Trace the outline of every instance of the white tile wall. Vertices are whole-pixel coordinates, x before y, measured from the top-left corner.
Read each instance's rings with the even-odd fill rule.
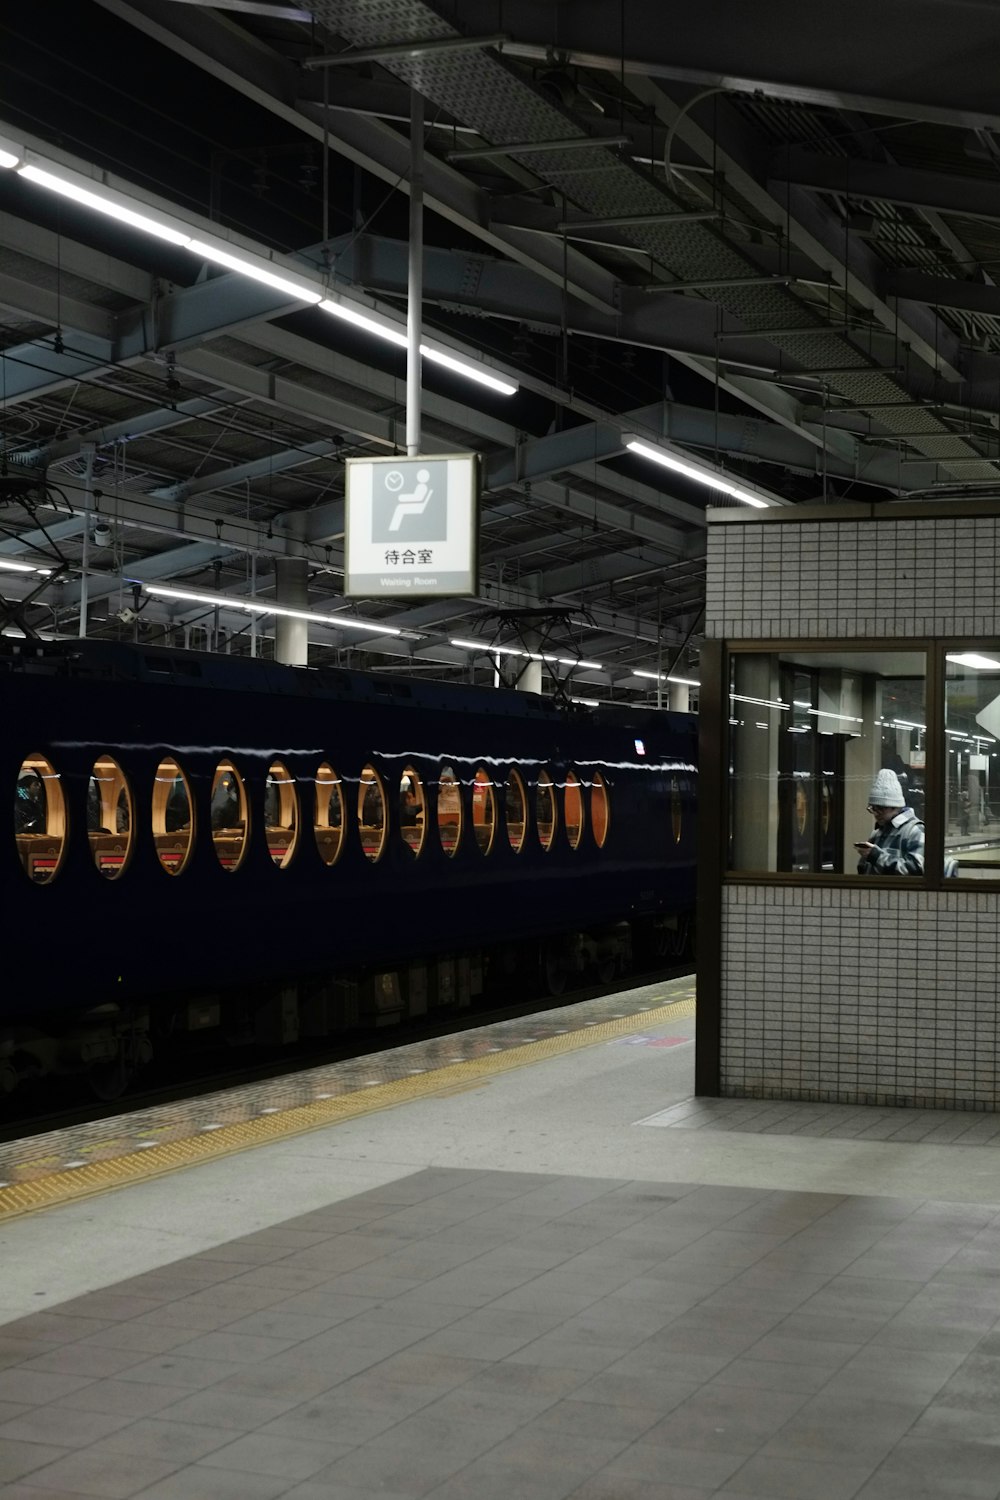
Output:
[[[722,1094],[737,1097],[767,1097],[885,1105],[990,1110],[1000,1107],[1000,935],[995,894],[977,893],[727,885],[723,889],[722,1016]]]
[[[1000,634],[1000,569],[997,552],[1000,517],[980,516],[956,518],[842,520],[829,522],[709,524],[707,544],[706,636],[742,640],[778,637],[899,636]]]
[[[1000,898],[991,892],[733,884],[722,889],[722,1093],[727,1095],[966,1109],[1000,1109]],[[706,635],[724,639],[951,636],[1000,635],[1000,517],[890,518],[883,519],[709,525]]]

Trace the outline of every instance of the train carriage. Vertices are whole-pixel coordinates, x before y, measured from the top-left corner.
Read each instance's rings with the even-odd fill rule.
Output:
[[[517,975],[534,958],[552,992],[588,966],[606,977],[626,966],[635,941],[680,947],[694,904],[695,721],[690,716],[630,708],[585,709],[532,695],[111,643],[3,642],[0,675],[5,707],[0,745],[0,784],[12,789],[14,822],[0,852],[9,969],[0,1004],[0,1086],[11,1088],[27,1073],[89,1069],[98,1088],[110,1087],[149,1055],[158,1037],[220,1027],[230,1035],[281,1042],[420,1013],[428,1006],[466,1003],[488,974]]]

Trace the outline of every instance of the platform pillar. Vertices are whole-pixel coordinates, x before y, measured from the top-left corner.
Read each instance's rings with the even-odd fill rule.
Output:
[[[276,566],[276,582],[277,604],[303,610],[308,608],[308,565],[305,558],[278,558]],[[286,665],[303,666],[308,665],[308,621],[277,615],[275,619],[275,659]]]

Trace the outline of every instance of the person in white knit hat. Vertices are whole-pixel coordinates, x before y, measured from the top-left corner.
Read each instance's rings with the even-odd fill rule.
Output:
[[[884,767],[877,772],[869,794],[868,810],[873,816],[876,826],[868,840],[854,844],[859,856],[857,869],[859,874],[880,875],[899,874],[921,876],[924,870],[924,826],[906,800],[899,778],[893,770]]]

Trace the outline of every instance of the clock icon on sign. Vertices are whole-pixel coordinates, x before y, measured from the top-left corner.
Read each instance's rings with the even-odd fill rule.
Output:
[[[385,479],[385,487],[389,492],[394,494],[399,492],[403,487],[405,481],[404,476],[399,470],[393,470],[386,474]]]

